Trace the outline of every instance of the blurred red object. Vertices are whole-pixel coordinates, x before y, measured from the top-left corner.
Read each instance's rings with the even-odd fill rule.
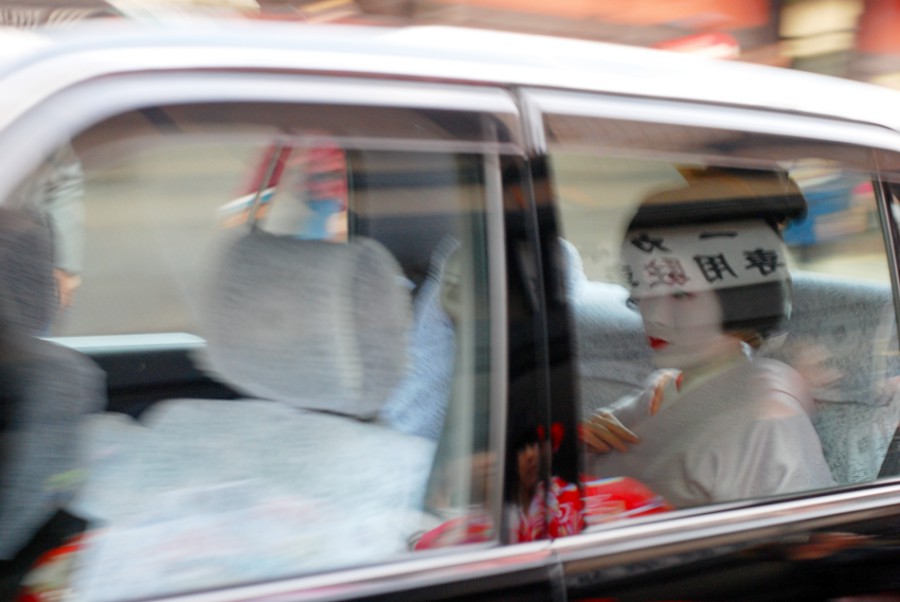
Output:
[[[544,487],[540,487],[536,496],[537,503],[532,504],[530,516],[546,520],[546,528],[534,525],[532,521],[520,521],[513,535],[517,542],[532,541],[548,537],[555,538],[576,534],[593,525],[665,512],[676,509],[661,496],[637,480],[627,477],[601,479],[585,478],[580,488],[554,476],[551,481],[551,496],[544,496]],[[488,542],[495,536],[491,518],[483,511],[449,520],[422,535],[413,547],[416,551],[470,543]],[[549,509],[540,501],[548,498]]]
[[[622,519],[649,515],[674,510],[673,506],[662,497],[637,480],[627,477],[619,477],[597,480],[583,479],[582,485],[585,523],[586,527]]]
[[[665,41],[653,45],[658,49],[687,53],[723,59],[734,59],[740,57],[740,45],[736,38],[729,34],[721,32],[713,32],[711,33],[702,33]]]

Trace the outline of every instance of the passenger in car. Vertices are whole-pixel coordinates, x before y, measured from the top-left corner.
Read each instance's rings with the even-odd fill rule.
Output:
[[[457,238],[447,235],[434,249],[426,278],[420,286],[413,304],[413,327],[410,335],[412,363],[409,370],[383,407],[379,419],[396,430],[437,441],[440,437],[449,401],[456,347],[454,325],[459,316],[448,313],[454,311],[453,296],[459,293],[453,290],[458,284],[459,260],[452,257],[459,245]]]
[[[53,247],[53,270],[56,300],[58,312],[54,312],[43,326],[44,331],[49,330],[58,314],[71,306],[76,290],[80,286],[84,251],[84,176],[82,166],[71,145],[65,144],[47,157],[33,174],[17,187],[9,201],[12,206],[22,207],[38,222],[49,230]]]
[[[628,476],[638,479],[678,507],[815,489],[834,484],[809,414],[814,406],[805,379],[785,363],[754,355],[766,335],[776,330],[790,310],[790,279],[777,223],[785,218],[783,206],[803,201],[797,188],[783,176],[766,172],[710,169],[685,173],[688,186],[655,194],[644,201],[629,226],[623,245],[623,259],[631,281],[633,300],[640,312],[654,363],[661,370],[650,377],[646,390],[601,409],[583,424],[583,438],[589,449],[588,469],[597,476]]]

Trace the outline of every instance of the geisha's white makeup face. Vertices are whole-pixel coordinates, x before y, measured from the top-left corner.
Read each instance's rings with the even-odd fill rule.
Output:
[[[735,339],[722,331],[723,312],[717,291],[786,279],[782,244],[777,234],[761,219],[718,224],[630,230],[624,242],[622,257],[627,268],[632,288],[632,296],[639,306],[655,363],[659,368],[692,369],[717,360],[736,348]]]
[[[660,368],[672,368],[682,370],[689,370],[715,361],[722,351],[723,342],[726,336],[722,329],[722,309],[717,296],[712,290],[689,292],[676,290],[664,295],[652,295],[636,300],[643,322],[655,365]]]

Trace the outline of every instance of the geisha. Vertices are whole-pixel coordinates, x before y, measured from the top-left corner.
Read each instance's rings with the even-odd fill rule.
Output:
[[[599,410],[582,424],[583,439],[589,449],[588,468],[593,475],[634,477],[679,507],[816,489],[834,484],[809,414],[814,406],[803,377],[787,364],[759,356],[756,351],[769,334],[778,329],[790,311],[790,281],[779,224],[804,208],[799,189],[782,173],[750,170],[708,169],[684,172],[688,186],[652,195],[640,206],[623,239],[622,260],[631,285],[631,301],[641,315],[652,358],[659,371],[652,375],[643,391]]]

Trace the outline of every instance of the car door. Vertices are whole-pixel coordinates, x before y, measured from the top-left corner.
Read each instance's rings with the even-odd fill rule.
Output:
[[[582,444],[580,469],[587,524],[583,534],[555,539],[570,600],[826,599],[846,596],[897,595],[899,570],[895,539],[900,519],[895,454],[898,412],[893,380],[897,374],[895,180],[899,143],[896,133],[870,125],[760,111],[584,93],[525,90],[522,105],[543,120],[538,136],[551,186],[544,201],[557,207],[544,243],[560,247],[559,275],[570,317],[573,358],[568,368],[582,428],[609,432],[608,410],[642,440],[616,438],[627,451],[602,449],[596,438]],[[725,350],[738,339],[749,366],[764,365],[797,382],[789,404],[763,402],[761,377],[744,387],[740,368],[724,368],[676,328],[647,340],[659,319],[648,310],[649,301],[670,290],[675,303],[693,303],[708,291],[716,292],[715,309],[697,310],[687,332],[692,336],[711,326]],[[572,411],[565,395],[553,398],[553,411],[564,416]],[[784,269],[781,285],[762,282]],[[784,381],[776,387],[780,395],[792,388]],[[665,354],[680,343],[683,355]],[[752,237],[742,248],[730,241]],[[669,309],[681,321],[689,314]]]
[[[51,498],[37,486],[41,511],[23,521],[15,505],[3,508],[4,526],[16,522],[19,542],[3,552],[4,587],[42,589],[48,566],[66,557],[63,584],[90,600],[173,597],[231,599],[557,599],[562,593],[546,534],[535,534],[532,542],[510,547],[503,490],[509,419],[523,420],[531,437],[546,420],[543,371],[537,235],[517,107],[505,90],[269,71],[250,46],[230,51],[261,68],[230,71],[220,47],[215,69],[154,67],[158,49],[129,49],[130,67],[62,52],[17,77],[21,80],[83,65],[92,78],[60,78],[52,91],[37,84],[0,135],[0,147],[16,156],[15,167],[1,176],[6,208],[50,230],[59,242],[83,238],[79,267],[66,270],[54,255],[53,266],[80,279],[69,304],[58,305],[21,339],[59,352],[79,368],[46,371],[32,377],[70,391],[52,398],[51,413],[71,397],[85,398],[66,414],[68,447],[44,455],[41,470],[71,477]],[[83,194],[62,209],[31,192],[58,181],[64,171],[83,187]],[[35,475],[21,450],[4,458],[4,470]],[[39,420],[26,430],[31,438],[51,436]],[[10,368],[29,389],[33,379],[14,364]],[[26,301],[37,289],[25,282]],[[80,386],[66,384],[72,371]]]

